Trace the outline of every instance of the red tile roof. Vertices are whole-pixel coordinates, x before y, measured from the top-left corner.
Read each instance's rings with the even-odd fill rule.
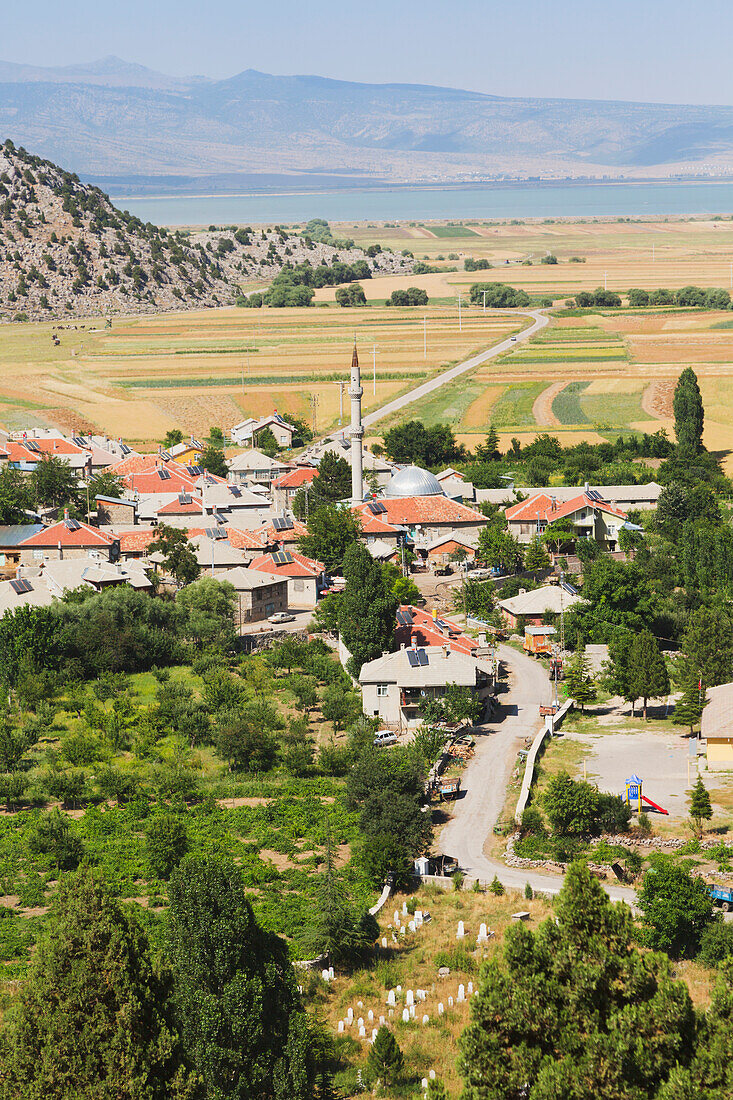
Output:
[[[481,526],[488,524],[488,519],[480,513],[462,504],[440,495],[398,498],[380,498],[380,503],[384,505],[386,512],[381,514],[381,518],[392,524],[412,526],[418,524],[446,524]],[[363,515],[368,512],[368,503],[356,506],[356,510]]]
[[[260,545],[265,546],[273,543],[290,544],[298,543],[299,539],[307,535],[307,528],[304,524],[293,518],[293,527],[282,530],[277,530],[274,526],[272,522],[268,522],[254,532],[260,540]]]
[[[266,544],[262,540],[261,536],[257,532],[241,529],[228,525],[227,528],[228,538],[231,545],[238,549],[256,549],[261,551]]]
[[[123,532],[119,534],[120,548],[120,554],[141,553],[145,552],[156,537],[156,530],[144,529],[142,530]]]
[[[33,438],[27,440],[8,441],[24,448],[27,453],[38,458],[38,451],[48,455],[59,454],[85,454],[85,449],[63,438],[51,437],[49,438]],[[26,442],[31,442],[35,446],[31,449],[26,446]]]
[[[398,621],[395,632],[397,641],[401,644],[409,645],[414,640],[418,646],[435,645],[448,645],[452,651],[471,655],[478,647],[478,642],[464,633],[457,624],[438,615],[434,621],[432,613],[409,605],[399,607],[399,611],[411,615],[413,622],[411,627],[402,626]],[[446,625],[441,627],[437,621]]]
[[[122,475],[122,480],[126,488],[144,495],[179,493],[191,493],[196,491],[195,480],[186,473],[180,473],[175,464],[168,464],[160,467],[167,470],[170,475],[168,478],[161,478],[157,468],[153,467],[146,471]]]
[[[254,559],[250,564],[250,568],[278,575],[300,577],[316,577],[323,573],[325,568],[323,564],[291,550],[286,551],[293,559],[291,563],[279,565],[274,562],[272,553],[266,554]]]
[[[56,548],[59,544],[64,548],[99,547],[110,547],[116,540],[116,536],[109,535],[98,529],[82,523],[75,529],[71,529],[64,519],[29,537],[18,544],[22,548]]]
[[[628,514],[604,500],[591,498],[584,492],[564,503],[556,501],[553,508],[553,500],[551,492],[541,494],[511,506],[504,512],[508,522],[533,522],[542,521],[550,523],[569,516],[580,510],[590,509],[602,511],[626,520]]]
[[[287,489],[298,488],[305,484],[310,484],[318,472],[316,467],[297,467],[278,478],[273,483],[273,488]]]
[[[181,503],[177,496],[174,500],[158,509],[156,513],[158,516],[173,515],[202,514],[202,501],[200,497],[190,497],[188,503]]]
[[[399,528],[385,521],[384,516],[374,516],[368,509],[363,511],[356,510],[360,516],[361,522],[362,534],[367,535],[397,535],[401,533]]]

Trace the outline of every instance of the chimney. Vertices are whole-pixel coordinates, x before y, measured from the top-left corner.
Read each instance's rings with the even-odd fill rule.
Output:
[[[584,485],[584,492],[587,494],[589,491],[590,487],[588,482],[586,481]]]
[[[69,518],[69,512],[68,508],[64,508],[64,520],[68,520]]]
[[[557,498],[553,495],[551,498],[551,511],[554,512],[557,510]]]
[[[449,657],[450,649],[448,645],[443,645],[443,655],[444,659],[448,659]]]

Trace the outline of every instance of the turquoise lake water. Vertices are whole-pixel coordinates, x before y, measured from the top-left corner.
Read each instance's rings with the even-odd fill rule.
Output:
[[[182,196],[114,199],[115,204],[145,220],[162,225],[184,225],[282,223],[302,222],[317,216],[333,221],[390,221],[401,220],[521,218],[717,214],[733,213],[733,183],[672,183],[561,185],[525,185],[466,188],[369,189],[300,194],[248,194],[224,196]]]

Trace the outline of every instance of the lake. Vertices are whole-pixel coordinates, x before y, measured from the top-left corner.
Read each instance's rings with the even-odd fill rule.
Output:
[[[672,183],[529,184],[473,187],[369,189],[312,193],[176,196],[144,198],[113,198],[115,205],[158,225],[258,224],[304,222],[316,216],[332,221],[369,221],[616,216],[653,216],[733,213],[733,183]]]

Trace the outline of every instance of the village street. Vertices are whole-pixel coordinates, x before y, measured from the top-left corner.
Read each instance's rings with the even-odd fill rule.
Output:
[[[546,893],[558,893],[563,879],[550,873],[511,867],[485,853],[504,806],[506,787],[516,760],[517,750],[525,747],[524,738],[533,738],[540,728],[539,705],[551,702],[552,688],[544,665],[506,646],[498,646],[498,657],[508,672],[507,691],[499,696],[501,707],[498,719],[479,728],[476,737],[476,752],[466,769],[462,780],[463,796],[455,804],[454,816],[443,828],[439,842],[441,852],[456,857],[467,878],[490,882],[496,874],[505,887],[522,890],[528,881],[534,890]],[[604,883],[604,888],[611,898],[633,904],[636,894],[629,888]],[[514,813],[513,804],[509,812]]]

